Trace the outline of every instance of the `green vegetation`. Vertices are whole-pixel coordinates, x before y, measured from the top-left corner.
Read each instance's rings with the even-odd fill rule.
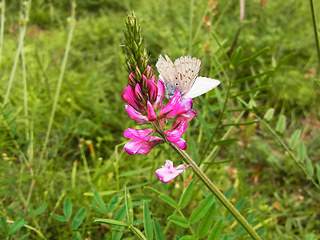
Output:
[[[201,75],[221,80],[219,87],[203,96],[196,98],[194,107],[198,114],[183,136],[189,145],[187,151],[211,179],[264,239],[320,239],[320,150],[319,63],[311,10],[309,1],[246,1],[244,21],[239,22],[239,1],[169,1],[131,1],[101,0],[79,1],[72,7],[72,1],[45,0],[23,1],[2,1],[0,14],[4,17],[3,42],[0,34],[1,57],[0,64],[0,160],[0,239],[144,239],[216,239],[250,239],[245,231],[225,208],[208,191],[189,170],[168,184],[161,183],[153,172],[169,159],[180,165],[179,156],[166,145],[158,145],[147,155],[129,155],[122,149],[127,139],[122,136],[126,128],[135,126],[135,122],[128,117],[120,95],[127,83],[128,76],[122,46],[124,42],[124,22],[129,11],[133,10],[140,21],[147,50],[151,56],[149,63],[153,68],[160,54],[167,54],[173,59],[187,54],[202,59]],[[315,2],[315,19],[319,22],[320,3]]]

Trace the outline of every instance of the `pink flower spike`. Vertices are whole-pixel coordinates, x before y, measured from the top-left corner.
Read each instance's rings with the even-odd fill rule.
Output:
[[[125,108],[130,118],[139,122],[140,123],[144,123],[148,122],[148,118],[147,117],[143,115],[132,107],[133,106],[125,105]]]
[[[149,141],[151,138],[150,134],[154,133],[153,132],[153,129],[146,129],[140,130],[142,129],[137,129],[127,128],[124,133],[124,137],[129,138],[136,138],[140,140],[147,141]]]
[[[123,91],[121,95],[122,98],[125,102],[129,104],[136,109],[139,110],[139,107],[137,103],[136,104],[136,99],[135,94],[133,89],[129,84]]]
[[[151,121],[157,119],[157,116],[153,108],[152,104],[148,101],[147,102],[147,109],[148,119]]]
[[[179,91],[177,89],[174,95],[163,109],[161,109],[160,114],[161,117],[167,113],[166,117],[172,117],[176,115],[176,113],[179,109],[179,102],[181,98],[181,95]]]
[[[174,166],[172,161],[168,160],[166,160],[166,164],[161,168],[156,170],[155,173],[156,171],[157,176],[162,182],[167,183],[173,180],[174,178],[183,173],[188,166],[183,164],[184,165]]]

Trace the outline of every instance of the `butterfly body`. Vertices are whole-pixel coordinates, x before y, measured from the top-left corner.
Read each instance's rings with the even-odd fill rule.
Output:
[[[177,59],[173,63],[166,54],[164,58],[160,55],[156,66],[160,75],[159,78],[163,80],[167,94],[167,98],[171,99],[177,89],[178,89],[181,94],[183,98],[190,97],[192,98],[201,95],[215,87],[221,83],[217,80],[208,78],[198,77],[199,72],[201,67],[201,61],[197,58],[186,56],[181,57]],[[196,89],[192,87],[196,85]]]

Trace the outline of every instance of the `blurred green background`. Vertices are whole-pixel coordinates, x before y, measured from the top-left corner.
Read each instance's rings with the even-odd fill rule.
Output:
[[[201,76],[219,79],[222,83],[216,90],[196,99],[194,107],[198,114],[183,137],[187,140],[189,154],[206,169],[206,173],[221,190],[228,193],[230,198],[261,232],[264,239],[320,239],[319,191],[312,182],[319,184],[320,175],[319,158],[320,154],[319,81],[318,61],[309,1],[246,1],[244,21],[240,22],[239,1],[189,0],[134,1],[98,0],[76,1],[74,30],[60,93],[56,99],[56,91],[71,23],[71,2],[59,0],[32,0],[28,22],[23,21],[28,1],[12,0],[1,6],[5,16],[0,71],[0,102],[4,102],[10,77],[13,81],[7,104],[1,105],[0,138],[1,161],[0,170],[0,214],[4,220],[17,221],[23,218],[23,223],[35,227],[48,239],[70,239],[81,235],[80,239],[135,239],[129,231],[115,237],[109,227],[91,223],[95,217],[116,218],[124,203],[122,198],[124,187],[129,186],[136,207],[137,228],[144,229],[141,224],[143,200],[147,201],[153,217],[158,219],[167,239],[179,239],[190,231],[167,221],[173,210],[146,186],[154,188],[178,201],[191,172],[187,172],[172,183],[162,184],[153,172],[168,159],[181,163],[177,155],[166,146],[155,147],[147,156],[130,156],[122,150],[126,140],[122,132],[135,124],[127,115],[120,95],[127,83],[128,74],[124,68],[125,58],[122,50],[124,23],[128,12],[133,10],[140,22],[147,49],[150,54],[149,65],[154,66],[160,54],[167,54],[173,59],[186,55],[194,56],[202,60]],[[222,206],[215,210],[215,221],[223,219],[221,239],[247,239],[249,238]],[[66,224],[55,219],[51,214],[63,214],[63,204],[66,197],[70,198],[75,213],[84,206],[88,211],[79,229],[73,230]],[[24,227],[9,235],[1,225],[0,236],[9,239],[18,239],[24,236],[29,239],[38,239],[39,234]],[[183,211],[187,217],[208,192],[197,181],[189,208]],[[109,206],[108,214],[101,214],[91,207],[94,202],[92,185]],[[54,99],[58,103],[47,143],[46,138]],[[22,39],[24,57],[14,58]],[[273,117],[264,117],[269,108],[274,108]],[[288,154],[288,149],[297,157],[299,165]],[[26,28],[25,36],[20,37],[24,24]],[[27,115],[25,111],[25,95],[27,95]],[[315,8],[320,13],[320,5],[317,1]],[[22,85],[25,74],[27,89]],[[17,66],[14,76],[12,70],[16,62]],[[30,170],[30,163],[34,172],[33,176]],[[268,127],[274,128],[274,135]],[[285,149],[279,139],[288,147]],[[241,100],[250,104],[245,106]]]

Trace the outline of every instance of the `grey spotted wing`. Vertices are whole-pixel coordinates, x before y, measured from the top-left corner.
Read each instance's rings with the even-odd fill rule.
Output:
[[[178,73],[177,73],[174,65],[170,59],[166,54],[164,59],[161,54],[156,64],[156,66],[161,77],[164,82],[165,87],[167,92],[168,97],[171,98],[174,94],[175,90],[178,89],[178,85],[180,84],[177,84],[178,77]]]
[[[184,96],[190,90],[194,83],[199,73],[201,66],[201,62],[199,59],[192,57],[187,56],[183,56],[175,60],[174,65],[175,70],[177,74],[177,78],[175,83],[174,81],[174,83],[178,88],[182,96]]]

